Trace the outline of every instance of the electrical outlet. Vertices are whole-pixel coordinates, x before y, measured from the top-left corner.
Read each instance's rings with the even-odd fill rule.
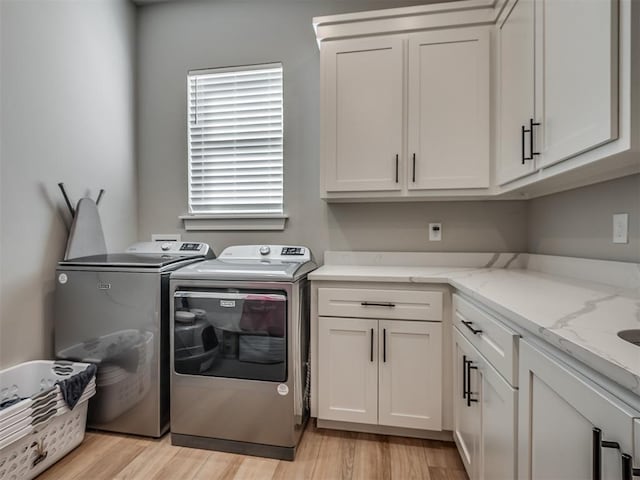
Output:
[[[151,241],[154,242],[169,242],[173,241],[180,242],[181,240],[181,234],[167,233],[169,234],[152,234],[151,237]]]
[[[429,223],[429,241],[441,241],[442,239],[442,227],[441,223]]]
[[[613,214],[613,243],[625,244],[628,243],[628,213],[624,213],[620,214]]]

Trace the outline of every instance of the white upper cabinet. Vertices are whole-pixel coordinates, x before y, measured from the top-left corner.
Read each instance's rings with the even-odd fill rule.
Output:
[[[498,137],[497,176],[500,185],[533,172],[534,164],[526,160],[525,143],[525,123],[534,116],[534,5],[533,0],[516,0],[507,16],[498,26],[498,59],[497,63],[499,88],[498,101]]]
[[[489,188],[490,172],[490,48],[489,30],[485,28],[465,28],[409,35],[408,44],[408,152],[407,185],[409,190],[426,189]]]
[[[545,167],[616,139],[618,135],[618,0],[536,0],[536,122],[540,124],[538,129],[534,127],[534,147],[539,153],[538,167]]]
[[[497,197],[501,199],[531,198],[640,172],[640,0],[469,0],[313,18],[321,56],[321,196],[328,200],[413,200]]]
[[[403,42],[400,38],[377,37],[354,40],[333,42],[325,46],[322,51],[323,99],[323,126],[322,159],[324,168],[325,190],[330,191],[363,191],[400,190],[399,165],[403,144]]]
[[[497,182],[501,185],[593,149],[618,137],[618,0],[515,0],[507,6],[507,15],[498,23],[499,133],[499,156],[497,160]]]
[[[356,199],[364,192],[388,192],[390,197],[409,196],[416,191],[488,188],[490,177],[490,29],[485,28],[458,28],[435,32],[331,41],[323,45],[321,55],[322,87],[321,105],[322,131],[321,137],[322,189],[324,194],[351,192]]]

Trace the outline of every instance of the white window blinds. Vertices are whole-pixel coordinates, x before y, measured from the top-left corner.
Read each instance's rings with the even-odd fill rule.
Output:
[[[283,214],[283,88],[281,63],[240,67],[193,71],[188,74],[188,148],[189,170],[189,213],[194,214],[232,215],[255,214]]]

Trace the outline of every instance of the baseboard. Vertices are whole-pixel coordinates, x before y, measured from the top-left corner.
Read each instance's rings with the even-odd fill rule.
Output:
[[[322,428],[367,433],[398,436],[433,440],[453,442],[453,435],[451,431],[433,431],[407,428],[365,424],[316,419],[316,424],[318,428]]]

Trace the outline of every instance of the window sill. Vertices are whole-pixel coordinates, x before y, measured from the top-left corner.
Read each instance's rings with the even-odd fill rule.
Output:
[[[269,214],[234,215],[232,216],[199,214],[186,214],[179,217],[184,223],[185,230],[190,231],[253,231],[262,230],[281,231],[285,229],[285,225],[288,218],[287,214],[277,214],[273,215]]]

